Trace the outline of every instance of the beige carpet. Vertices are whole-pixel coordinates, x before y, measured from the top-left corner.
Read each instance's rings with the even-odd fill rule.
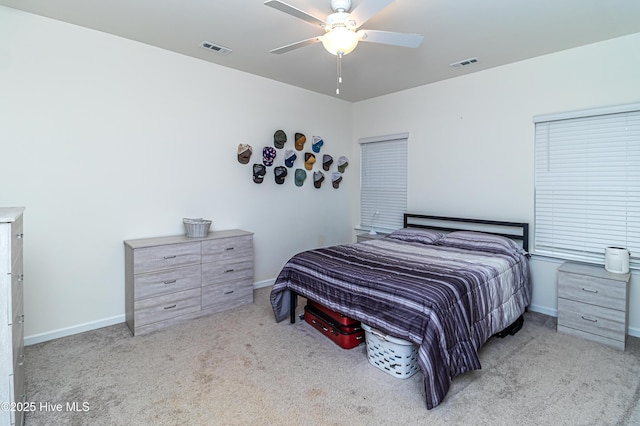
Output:
[[[27,347],[26,376],[29,398],[38,408],[26,416],[26,425],[424,425],[640,425],[640,345],[637,338],[631,338],[626,353],[555,332],[551,318],[529,313],[524,328],[515,336],[490,340],[479,354],[483,369],[458,376],[443,403],[432,410],[425,409],[421,372],[406,380],[393,377],[368,364],[364,345],[351,350],[342,350],[303,321],[275,323],[268,299],[270,288],[255,290],[255,304],[224,313],[203,318],[146,336],[132,337],[124,324],[109,327]]]

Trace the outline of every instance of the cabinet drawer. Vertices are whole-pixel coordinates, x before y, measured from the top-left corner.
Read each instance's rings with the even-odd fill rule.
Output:
[[[558,325],[588,332],[594,334],[617,340],[624,340],[626,333],[626,316],[625,312],[582,303],[570,300],[558,298]]]
[[[19,358],[24,355],[24,322],[23,317],[21,317],[11,325],[12,339],[12,345],[13,359],[14,363],[19,361]]]
[[[611,280],[563,272],[559,272],[558,291],[558,297],[610,308],[622,311],[626,311],[626,299],[627,291],[625,282]]]
[[[215,239],[202,242],[202,261],[204,262],[223,261],[221,260],[243,257],[248,257],[253,258],[253,241],[252,236],[243,236],[241,237],[235,237]]]
[[[15,264],[14,269],[11,275],[11,298],[13,318],[14,321],[23,314],[23,277],[22,256],[20,255],[17,259]]]
[[[13,266],[18,258],[21,257],[23,250],[23,217],[21,214],[11,225],[11,265]]]
[[[181,315],[198,311],[201,307],[201,288],[195,289],[144,299],[135,302],[135,323],[136,327],[172,318]]]
[[[134,281],[135,281],[134,296],[135,300],[191,289],[200,287],[201,283],[201,269],[200,264],[144,274],[135,275]]]
[[[202,266],[202,286],[229,281],[241,279],[247,279],[252,282],[253,276],[253,260],[246,258],[234,261],[229,261],[204,263]]]
[[[212,309],[216,311],[220,311],[229,309],[249,303],[253,303],[253,286],[251,280],[240,280],[221,284],[215,284],[202,287],[202,309]]]
[[[201,246],[200,242],[195,242],[191,243],[174,244],[136,249],[134,252],[134,259],[133,264],[134,270],[134,274],[144,273],[182,266],[197,264],[201,262]]]

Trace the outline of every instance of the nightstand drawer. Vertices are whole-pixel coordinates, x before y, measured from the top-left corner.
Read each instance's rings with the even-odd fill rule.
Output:
[[[572,273],[559,272],[558,291],[558,298],[570,299],[586,303],[623,311],[626,309],[626,299],[627,291],[625,282],[609,280],[601,278],[594,278],[589,276],[572,274]]]
[[[624,340],[626,333],[626,312],[615,310],[592,305],[586,305],[582,303],[570,300],[558,298],[558,326],[563,326],[583,331],[616,340]]]

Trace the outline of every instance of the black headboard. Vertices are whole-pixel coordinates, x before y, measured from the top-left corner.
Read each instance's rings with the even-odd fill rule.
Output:
[[[529,223],[463,218],[404,213],[403,228],[411,227],[436,230],[449,232],[453,231],[466,230],[482,232],[490,234],[502,236],[516,240],[520,240],[524,249],[528,252],[529,240]]]

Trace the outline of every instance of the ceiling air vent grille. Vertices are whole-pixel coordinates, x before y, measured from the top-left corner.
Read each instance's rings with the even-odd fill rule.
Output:
[[[223,55],[227,55],[232,52],[232,49],[219,45],[207,41],[203,41],[202,43],[201,41],[200,47],[216,52]]]
[[[471,65],[478,63],[478,59],[474,57],[450,64],[451,67],[456,69],[465,67]]]

